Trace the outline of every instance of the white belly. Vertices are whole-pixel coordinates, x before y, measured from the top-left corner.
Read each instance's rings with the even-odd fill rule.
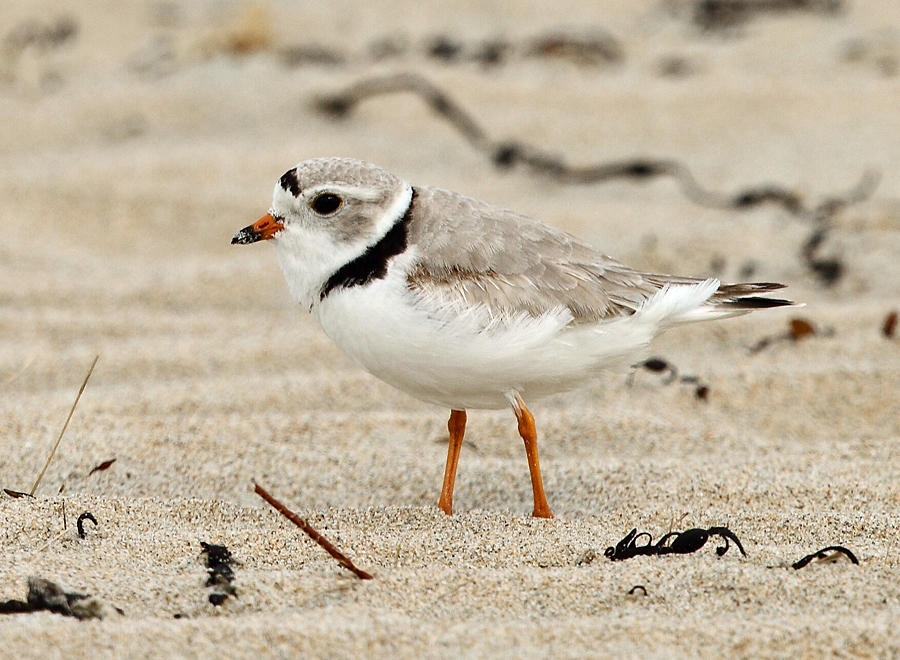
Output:
[[[491,322],[480,307],[461,314],[427,308],[410,293],[397,275],[366,284],[334,291],[313,310],[324,331],[349,356],[375,376],[421,400],[456,409],[479,408],[497,409],[509,405],[508,395],[515,391],[527,400],[572,388],[604,368],[630,365],[648,342],[651,334],[633,324],[634,315],[597,326],[570,326],[571,314],[564,308],[536,319],[525,316]]]

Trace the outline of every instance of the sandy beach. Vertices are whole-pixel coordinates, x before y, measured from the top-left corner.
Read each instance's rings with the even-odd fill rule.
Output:
[[[735,14],[727,26],[701,16],[691,1],[530,3],[443,2],[440,12],[415,3],[194,1],[58,2],[19,0],[4,5],[0,42],[0,432],[0,488],[28,492],[41,470],[94,356],[100,359],[34,498],[0,495],[0,601],[25,600],[31,575],[95,598],[97,618],[82,620],[47,611],[0,615],[0,647],[9,658],[116,657],[900,657],[900,333],[885,333],[885,321],[900,305],[900,4],[887,0]],[[611,373],[569,393],[530,403],[538,428],[545,485],[556,519],[532,520],[527,463],[512,411],[470,411],[451,517],[436,508],[446,453],[447,412],[382,384],[345,357],[290,298],[271,245],[231,246],[231,235],[266,212],[277,177],[301,159],[347,155],[378,163],[413,183],[447,188],[543,219],[635,267],[733,281],[777,281],[803,306],[672,330],[651,349],[678,372]],[[482,131],[473,139],[414,92],[373,95],[335,117],[320,102],[362,81],[412,73],[451,98]],[[693,553],[610,561],[603,553],[635,528],[657,539],[671,530],[728,527],[747,551],[717,554],[718,537]],[[578,167],[614,162],[679,163],[667,171],[579,184],[521,161],[498,168],[493,147],[523,143]],[[253,493],[257,481],[375,577],[360,581]],[[210,586],[201,542],[227,546],[234,580]],[[803,556],[833,544],[849,548],[858,559],[790,566]],[[739,196],[769,188],[768,202]],[[813,332],[789,335],[798,318]]]

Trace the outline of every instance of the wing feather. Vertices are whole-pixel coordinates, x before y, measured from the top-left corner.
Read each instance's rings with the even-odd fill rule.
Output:
[[[642,278],[641,274],[600,253],[571,235],[524,216],[441,189],[416,187],[419,200],[410,229],[410,243],[418,248],[418,256],[408,278],[410,289],[433,300],[462,309],[472,305],[484,305],[493,316],[539,315],[565,307],[569,309],[575,322],[586,322],[631,313],[660,287]]]
[[[528,217],[439,188],[417,187],[418,200],[409,229],[410,244],[417,248],[417,256],[407,280],[410,290],[440,306],[461,311],[480,304],[494,317],[539,316],[565,308],[569,310],[575,323],[588,323],[634,313],[663,286],[701,284],[705,279],[645,273],[633,269],[598,251],[574,236]],[[752,294],[764,293],[782,286],[774,283],[725,284],[710,298],[710,303],[737,307]]]

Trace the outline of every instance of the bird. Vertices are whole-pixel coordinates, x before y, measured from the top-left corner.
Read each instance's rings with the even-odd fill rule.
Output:
[[[232,245],[272,241],[292,299],[309,311],[341,351],[377,378],[421,400],[450,409],[448,450],[438,507],[451,515],[455,480],[469,409],[512,409],[525,448],[531,481],[534,517],[553,518],[543,486],[535,421],[525,402],[580,386],[603,371],[633,367],[647,352],[652,339],[667,328],[688,323],[726,318],[761,309],[793,305],[791,300],[764,296],[786,285],[769,282],[722,284],[717,279],[675,276],[641,271],[614,260],[575,236],[524,215],[442,188],[414,185],[376,165],[356,159],[331,157],[305,160],[285,172],[275,184],[271,206],[261,218],[233,234]]]

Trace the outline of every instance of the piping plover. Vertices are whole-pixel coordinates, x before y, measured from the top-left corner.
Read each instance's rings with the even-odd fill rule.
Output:
[[[776,283],[721,284],[718,280],[654,274],[632,269],[599,252],[576,237],[519,214],[443,189],[412,185],[375,165],[352,159],[326,158],[304,161],[286,172],[275,185],[272,206],[258,221],[234,234],[233,245],[272,239],[292,297],[316,317],[326,334],[349,356],[372,374],[416,398],[450,408],[449,447],[439,507],[450,515],[457,463],[466,425],[466,409],[513,408],[526,451],[533,491],[535,517],[553,517],[542,486],[534,419],[523,400],[571,389],[604,369],[634,365],[657,333],[679,324],[730,317],[756,309],[791,305],[791,301],[759,296],[784,286]]]

